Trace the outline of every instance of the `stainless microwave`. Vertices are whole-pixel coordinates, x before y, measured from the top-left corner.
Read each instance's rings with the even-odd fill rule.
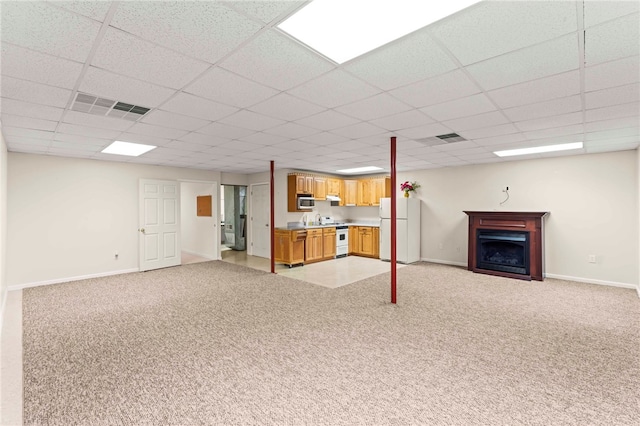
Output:
[[[307,196],[298,196],[297,199],[297,206],[298,210],[307,210],[311,209],[315,207],[315,200],[313,197]]]

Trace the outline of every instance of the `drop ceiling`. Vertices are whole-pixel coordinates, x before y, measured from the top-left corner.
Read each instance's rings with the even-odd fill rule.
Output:
[[[1,2],[0,120],[8,151],[245,173],[266,172],[272,159],[278,168],[302,168],[331,173],[339,169],[374,165],[389,170],[389,137],[398,137],[397,167],[399,171],[513,161],[518,157],[498,158],[493,151],[581,141],[586,145],[578,154],[637,149],[640,139],[640,1],[580,1],[484,1],[343,64],[335,64],[280,31],[275,26],[307,3],[302,1],[115,2],[57,1]],[[131,119],[73,109],[79,94],[150,109],[147,113]],[[115,139],[159,146],[136,159],[100,153]],[[457,133],[465,140],[434,145],[434,136]],[[574,155],[576,151],[535,155],[526,158]]]

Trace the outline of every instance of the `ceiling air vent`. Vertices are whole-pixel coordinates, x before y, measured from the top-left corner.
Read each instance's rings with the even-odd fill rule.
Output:
[[[457,142],[465,141],[467,140],[456,133],[451,133],[420,139],[415,140],[428,146],[433,146],[447,144]]]
[[[136,121],[148,112],[149,108],[129,104],[82,93],[78,93],[74,102],[71,108],[73,110],[101,116],[106,116],[125,119],[131,121]]]

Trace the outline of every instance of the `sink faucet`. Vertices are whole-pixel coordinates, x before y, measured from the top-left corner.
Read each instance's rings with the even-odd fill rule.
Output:
[[[320,224],[321,218],[321,216],[318,212],[315,217],[317,225],[318,224]]]

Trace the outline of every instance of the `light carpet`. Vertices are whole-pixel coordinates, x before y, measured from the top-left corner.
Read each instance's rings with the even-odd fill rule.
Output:
[[[632,425],[640,418],[640,302],[634,290],[560,281],[528,282],[471,273],[462,268],[422,263],[398,269],[398,305],[389,304],[389,272],[334,290],[224,262],[214,261],[154,271],[106,277],[24,290],[24,420],[26,425],[435,425]]]

